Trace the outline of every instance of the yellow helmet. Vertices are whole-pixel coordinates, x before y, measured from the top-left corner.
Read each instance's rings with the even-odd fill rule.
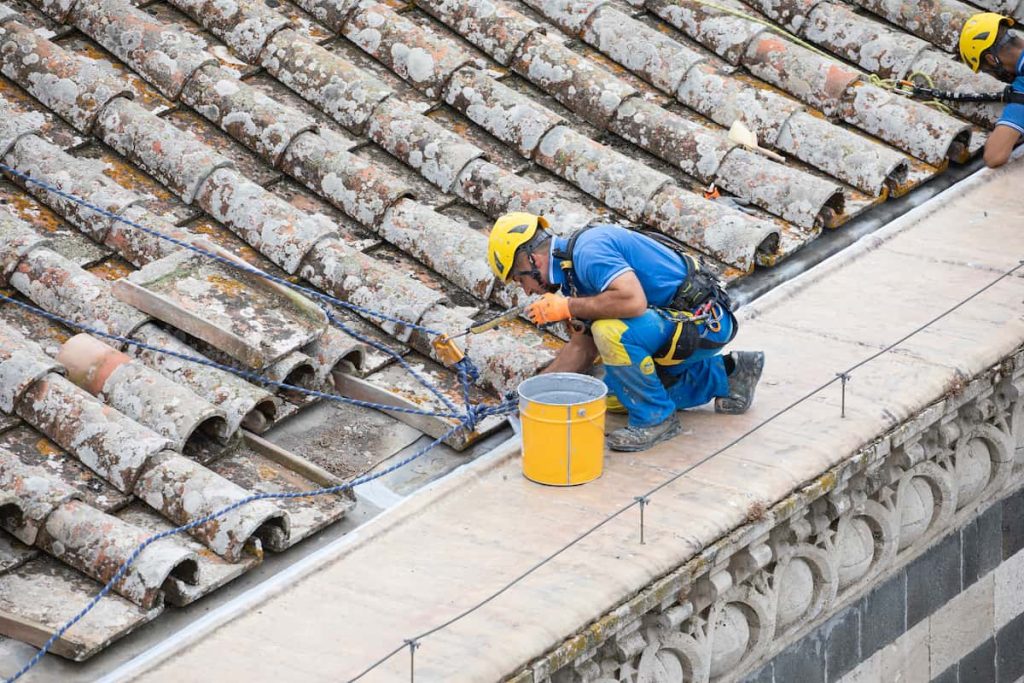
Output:
[[[516,252],[519,248],[532,240],[539,228],[544,229],[549,228],[549,223],[545,217],[523,212],[514,212],[499,217],[490,232],[487,257],[492,271],[501,282],[508,282],[511,273]]]
[[[984,52],[993,46],[997,39],[1000,28],[1004,23],[1008,26],[1013,26],[1015,22],[1011,18],[995,13],[987,12],[975,14],[966,21],[961,31],[959,42],[960,57],[973,71],[977,72],[981,65],[981,57]]]

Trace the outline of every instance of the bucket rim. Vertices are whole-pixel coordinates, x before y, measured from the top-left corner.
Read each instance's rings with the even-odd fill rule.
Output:
[[[535,405],[552,406],[573,406],[602,400],[607,397],[608,389],[606,384],[602,381],[589,375],[569,372],[539,374],[520,383],[517,388],[517,393],[520,399]],[[538,383],[542,380],[554,381],[561,380],[567,380],[583,383],[599,391],[598,395],[591,397],[581,397],[581,400],[569,403],[544,401],[529,397],[523,393],[523,388],[530,383]]]

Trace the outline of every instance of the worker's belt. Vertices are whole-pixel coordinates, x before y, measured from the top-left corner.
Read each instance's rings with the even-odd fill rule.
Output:
[[[667,309],[658,309],[659,313],[676,323],[674,332],[668,343],[653,356],[654,363],[663,366],[672,366],[682,363],[700,349],[716,350],[725,346],[734,338],[738,327],[734,317],[732,321],[732,331],[728,340],[718,342],[707,338],[707,333],[719,330],[723,316],[733,316],[729,310],[717,304],[709,303],[696,312],[682,311]]]
[[[687,275],[676,291],[669,307],[676,311],[694,311],[713,302],[726,310],[731,310],[731,301],[717,277],[712,273],[704,268],[698,260],[681,250],[679,254],[687,269]]]

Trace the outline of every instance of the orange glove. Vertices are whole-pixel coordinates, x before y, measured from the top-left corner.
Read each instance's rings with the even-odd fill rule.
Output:
[[[546,293],[538,300],[527,307],[526,314],[535,325],[542,325],[571,319],[568,298],[555,293]]]

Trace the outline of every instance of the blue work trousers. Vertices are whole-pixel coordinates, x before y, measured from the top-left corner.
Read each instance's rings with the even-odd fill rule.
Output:
[[[629,412],[629,425],[636,427],[652,426],[670,417],[675,411],[702,405],[718,396],[729,396],[729,387],[723,358],[718,353],[732,338],[736,323],[731,313],[724,313],[717,332],[707,329],[703,322],[696,323],[705,339],[714,343],[714,348],[699,348],[678,365],[655,365],[654,357],[668,345],[676,329],[676,321],[653,309],[636,318],[597,320],[592,325],[593,337],[606,369],[605,384]]]

